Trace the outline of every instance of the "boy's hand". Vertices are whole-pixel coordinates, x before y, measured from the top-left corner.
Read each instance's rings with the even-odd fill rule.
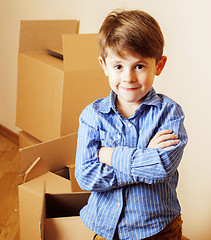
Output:
[[[99,151],[99,156],[98,154],[99,160],[101,163],[104,163],[108,165],[111,166],[111,156],[113,152],[114,148],[110,147],[101,147]]]
[[[150,141],[147,148],[161,148],[167,150],[169,150],[175,147],[173,146],[179,144],[178,135],[173,134],[173,131],[168,129],[164,129],[166,130],[162,130],[156,133],[155,135]]]
[[[161,148],[167,150],[169,150],[179,143],[178,136],[178,135],[173,134],[173,131],[168,129],[167,129],[157,132],[155,135],[151,140],[149,143],[147,148]],[[101,147],[99,151],[99,161],[108,165],[111,166],[111,158],[114,148],[110,147]]]

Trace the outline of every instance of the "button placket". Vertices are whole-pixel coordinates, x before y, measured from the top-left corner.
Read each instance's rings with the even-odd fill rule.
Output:
[[[128,120],[127,121],[125,124],[126,128],[126,138],[127,146],[130,147],[136,147],[137,145],[137,141],[138,137],[135,125],[133,125],[133,123]]]

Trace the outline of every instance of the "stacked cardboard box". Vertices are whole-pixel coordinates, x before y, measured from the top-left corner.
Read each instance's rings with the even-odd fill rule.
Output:
[[[20,35],[18,62],[17,104],[16,117],[16,125],[21,129],[40,141],[46,141],[58,138],[77,131],[78,127],[78,119],[80,114],[85,106],[97,99],[108,95],[110,90],[105,76],[98,62],[99,51],[96,34],[77,34],[78,28],[78,21],[22,21]]]
[[[68,235],[68,239],[88,239],[93,233],[83,225],[79,217],[79,210],[86,204],[89,194],[81,190],[76,181],[74,175],[75,154],[77,137],[78,121],[79,116],[84,107],[95,100],[109,94],[109,86],[97,59],[100,54],[98,47],[96,34],[78,34],[79,22],[75,20],[60,20],[56,21],[21,21],[18,62],[17,106],[16,117],[16,125],[23,130],[19,132],[20,152],[19,200],[20,218],[20,228],[21,240],[36,239],[65,239]],[[69,202],[75,202],[64,211],[69,212],[69,216],[61,214],[55,218],[54,213],[50,215],[45,211],[50,203],[45,199],[52,195],[57,199],[62,193]],[[54,210],[65,203],[59,197],[59,203],[54,206]],[[40,232],[40,223],[42,227],[42,232]],[[75,225],[79,224],[75,232]],[[64,227],[68,224],[68,228]]]

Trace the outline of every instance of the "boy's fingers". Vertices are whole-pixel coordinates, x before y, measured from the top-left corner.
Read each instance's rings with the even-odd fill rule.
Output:
[[[160,148],[162,148],[163,149],[164,148],[170,147],[174,148],[172,147],[176,145],[181,141],[177,140],[170,140],[168,141],[163,142],[160,144]]]
[[[178,139],[178,135],[172,134],[167,134],[160,136],[158,139],[158,141],[159,143],[165,141],[174,139]]]
[[[150,148],[168,148],[167,150],[169,150],[179,143],[178,136],[179,135],[173,134],[173,131],[169,129],[165,129],[156,133],[154,137],[151,140],[148,146]]]
[[[173,131],[169,129],[163,129],[165,130],[161,130],[154,135],[157,137],[167,134],[171,134]]]

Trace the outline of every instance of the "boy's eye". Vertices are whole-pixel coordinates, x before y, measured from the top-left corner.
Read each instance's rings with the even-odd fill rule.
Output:
[[[116,65],[113,67],[117,70],[119,70],[123,67],[120,65]]]
[[[144,66],[141,64],[139,64],[134,67],[137,69],[142,69]]]

